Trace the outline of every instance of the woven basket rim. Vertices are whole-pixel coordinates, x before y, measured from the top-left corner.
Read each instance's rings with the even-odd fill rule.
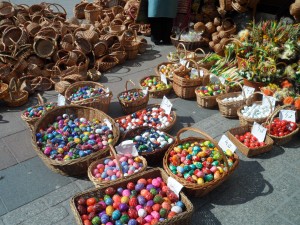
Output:
[[[169,91],[172,89],[172,85],[170,81],[169,82],[169,78],[166,78],[169,83],[168,85],[170,85],[170,87],[162,90],[148,90],[149,93],[157,93]],[[141,85],[143,81],[149,77],[153,78],[155,77],[159,79],[159,81],[161,81],[162,83],[160,76],[154,75],[151,75],[147,76],[141,79],[139,83],[141,88],[144,86]]]

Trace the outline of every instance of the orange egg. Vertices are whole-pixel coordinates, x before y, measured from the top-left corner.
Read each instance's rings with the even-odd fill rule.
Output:
[[[176,213],[172,211],[168,214],[168,219],[171,219],[172,217],[176,216]]]
[[[161,210],[161,205],[157,203],[153,205],[152,208],[153,210],[159,212],[160,208]]]
[[[142,189],[140,193],[141,195],[145,197],[149,192],[147,189]]]
[[[171,210],[171,204],[168,202],[164,201],[161,205],[161,207],[167,210],[167,211]]]

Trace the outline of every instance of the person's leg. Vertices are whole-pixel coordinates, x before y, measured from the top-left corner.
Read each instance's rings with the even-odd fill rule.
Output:
[[[159,44],[161,39],[160,24],[160,18],[149,18],[149,20],[151,28],[151,41],[155,43],[155,44]]]
[[[170,36],[172,31],[173,23],[173,18],[162,18],[162,36],[163,44],[167,44],[165,45],[171,44]]]

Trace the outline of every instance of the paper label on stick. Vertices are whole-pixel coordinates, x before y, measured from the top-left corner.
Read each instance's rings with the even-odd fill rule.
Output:
[[[255,122],[254,122],[251,132],[251,134],[257,138],[259,142],[264,142],[266,136],[267,130],[268,129],[259,124]]]
[[[142,91],[146,96],[148,93],[148,87],[142,87]]]
[[[296,122],[296,111],[292,110],[280,110],[279,116],[280,120],[286,120],[292,122]]]
[[[105,117],[104,121],[109,128],[111,131],[112,129],[112,125],[110,121],[106,118]]]
[[[172,104],[169,99],[165,96],[164,96],[162,101],[160,105],[160,108],[164,109],[166,114],[170,114],[172,109]]]
[[[221,83],[221,84],[225,84],[226,80],[224,77],[219,77],[219,79]]]
[[[247,86],[243,86],[243,90],[245,94],[246,99],[247,98],[252,94],[254,93],[255,89],[255,88]]]
[[[187,69],[189,66],[189,62],[186,62],[188,61],[184,59],[180,59],[180,64],[184,66],[186,66]],[[186,63],[187,63],[187,64],[186,65]]]
[[[270,102],[269,104],[268,98],[270,101],[272,106],[272,110],[274,110],[276,103],[276,99],[274,97],[263,95],[262,105],[265,106],[270,107]]]
[[[179,198],[179,194],[181,190],[183,187],[183,185],[178,182],[178,181],[171,177],[168,177],[167,184],[167,185]]]
[[[165,84],[167,85],[168,83],[167,79],[165,74],[161,74],[161,81]]]
[[[63,95],[59,94],[58,95],[58,99],[57,103],[58,101],[58,106],[64,106],[65,104],[65,97]]]
[[[198,70],[194,68],[192,68],[191,71],[191,76],[194,77],[199,77],[198,73]],[[200,71],[199,73],[200,74]],[[200,76],[201,76],[202,75],[200,75]]]
[[[138,156],[138,152],[132,140],[126,140],[128,141],[124,141],[119,145],[115,147],[118,154],[122,154],[122,155],[126,154],[130,154],[135,157]]]
[[[237,148],[230,140],[226,135],[222,135],[222,136],[218,144],[222,149],[224,151],[228,150],[228,149],[232,151],[233,153],[235,152]]]

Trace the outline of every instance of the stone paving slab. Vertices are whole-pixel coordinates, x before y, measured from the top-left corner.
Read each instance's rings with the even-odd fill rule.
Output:
[[[14,165],[17,164],[17,161],[13,154],[10,151],[8,147],[2,139],[0,139],[0,151],[1,155],[0,160],[0,170],[1,170]]]
[[[4,214],[8,213],[8,211],[3,203],[1,199],[0,200],[0,216],[4,215]],[[0,221],[0,225],[1,225],[1,219]]]

